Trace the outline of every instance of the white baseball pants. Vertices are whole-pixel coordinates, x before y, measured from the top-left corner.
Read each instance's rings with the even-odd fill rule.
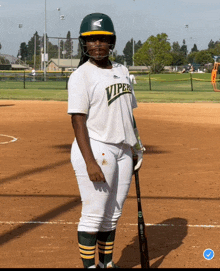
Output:
[[[85,162],[78,146],[76,139],[75,139],[72,145],[71,152],[71,160],[73,168],[74,169],[81,197],[82,207],[81,217],[78,226],[78,231],[92,232],[105,231],[110,231],[115,229],[118,221],[122,213],[122,208],[128,193],[132,179],[133,165],[132,152],[130,146],[122,143],[118,144],[108,144],[91,139],[90,142],[95,159],[101,168],[106,180],[106,183],[102,182],[94,182],[90,181],[87,171]]]

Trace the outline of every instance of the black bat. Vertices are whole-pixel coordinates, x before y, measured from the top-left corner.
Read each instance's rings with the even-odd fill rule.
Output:
[[[138,228],[139,242],[140,254],[141,264],[141,268],[147,269],[145,268],[150,268],[149,263],[148,248],[147,239],[145,231],[145,225],[142,211],[141,200],[140,192],[139,177],[137,169],[136,171],[134,171],[135,176],[136,192],[137,196],[138,212]]]

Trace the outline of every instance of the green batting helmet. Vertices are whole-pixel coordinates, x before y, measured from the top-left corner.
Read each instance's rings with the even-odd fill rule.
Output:
[[[99,34],[104,35],[115,35],[115,32],[114,28],[113,23],[110,17],[104,14],[100,13],[93,13],[88,15],[83,19],[83,20],[80,27],[80,36],[97,35]]]
[[[116,36],[113,23],[110,17],[104,14],[100,13],[93,13],[88,15],[82,20],[79,33],[80,35],[79,39],[82,44],[82,39],[87,37],[85,36],[98,35],[107,35],[112,36],[112,40],[111,43],[112,45],[110,49],[113,50],[115,46],[116,38]]]
[[[113,23],[110,17],[104,14],[100,13],[93,13],[88,15],[82,20],[79,33],[80,34],[79,38],[79,42],[81,47],[81,58],[78,67],[80,66],[88,60],[89,56],[87,52],[86,45],[86,37],[93,35],[109,35],[111,38],[110,46],[110,50],[113,50],[115,46],[116,40],[116,34],[115,32]]]

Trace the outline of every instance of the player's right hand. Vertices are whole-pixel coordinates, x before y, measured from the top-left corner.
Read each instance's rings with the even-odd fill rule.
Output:
[[[87,164],[87,170],[89,177],[92,182],[106,182],[104,175],[100,167],[97,163],[96,160],[95,162],[91,162]]]

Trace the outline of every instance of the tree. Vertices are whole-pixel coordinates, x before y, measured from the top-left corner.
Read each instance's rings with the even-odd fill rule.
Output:
[[[80,59],[81,57],[81,49],[80,42],[78,42],[78,45],[77,54],[72,57],[75,59]]]
[[[153,73],[157,73],[161,72],[166,65],[170,65],[172,61],[171,48],[170,44],[167,39],[168,39],[168,35],[164,33],[160,33],[156,37],[152,35],[147,40],[142,46],[136,53],[134,57],[135,63],[135,65],[140,65],[151,66],[151,70]]]
[[[59,45],[60,49],[59,47],[60,51],[60,58],[63,58],[61,57],[62,55],[62,54],[65,50],[64,46],[65,44],[63,40],[58,41],[60,42]],[[63,53],[63,57],[64,59],[64,55]]]
[[[180,51],[183,52],[183,53],[186,58],[187,54],[188,50],[187,51],[187,46],[184,38],[183,43],[182,47],[181,45]]]
[[[37,30],[35,33],[28,42],[27,46],[28,48],[28,60],[32,60],[33,57],[35,53],[35,44],[36,46],[36,55],[40,55],[41,53],[41,49],[43,42],[39,35],[38,34]],[[35,43],[36,40],[36,45]]]
[[[0,64],[10,64],[10,61],[4,57],[0,56]]]
[[[180,53],[181,52],[180,48],[181,48],[178,42],[177,40],[177,42],[173,42],[172,47],[172,51],[176,53]]]
[[[172,60],[170,64],[170,65],[175,66],[177,66],[184,65],[186,62],[185,58],[182,52],[180,53],[175,52],[171,51]]]
[[[208,45],[208,49],[214,49],[215,48],[215,44],[213,40],[211,39]]]
[[[196,61],[196,59],[195,61],[196,55],[199,53],[195,51],[193,53],[192,51],[189,55],[188,53],[187,59],[187,63],[193,63],[191,64],[196,63]]]
[[[122,55],[118,55],[116,54],[115,58],[115,62],[122,64],[124,64],[124,56]]]
[[[34,67],[34,63],[35,65],[35,69],[38,70],[39,69],[40,71],[41,67],[41,55],[36,55],[35,64],[34,61],[34,57],[33,55],[32,59],[27,61],[27,62],[30,66]]]
[[[195,62],[201,65],[206,65],[204,64],[212,63],[213,61],[213,59],[211,53],[207,50],[201,50],[203,51],[199,51],[195,56]]]
[[[24,42],[22,42],[20,46],[19,53],[17,56],[20,55],[21,56],[21,60],[24,61],[26,61],[28,56],[28,47],[26,43]]]
[[[71,59],[71,57],[73,49],[73,43],[71,39],[71,35],[70,31],[68,31],[67,36],[67,38],[64,45],[64,48],[66,52],[65,58],[67,59]]]
[[[171,53],[172,57],[172,61],[171,64],[172,66],[176,66],[183,65],[186,61],[185,62],[185,57],[178,42],[177,40],[177,42],[173,42],[172,47]]]
[[[125,47],[123,51],[124,56],[125,58],[126,64],[130,66],[132,65],[133,49],[133,39],[131,39],[131,40],[127,42]]]
[[[27,60],[27,64],[34,66],[34,63],[37,70],[41,68],[41,54],[43,51],[43,37],[41,37],[39,36],[37,30],[28,42],[27,45],[28,53]],[[34,60],[34,56],[36,56],[35,59],[35,63]]]
[[[133,37],[131,40],[127,42],[125,47],[123,51],[124,57],[125,60],[127,65],[130,66],[133,64]],[[141,48],[142,44],[140,40],[136,43],[134,40],[134,53],[135,53]]]
[[[214,43],[213,41],[214,45],[214,47],[211,46],[208,50],[211,54],[213,59],[215,55],[216,56],[220,57],[220,44],[218,41]]]
[[[54,58],[58,58],[58,47],[57,45],[53,45],[49,40],[47,43],[47,44],[48,59]]]
[[[133,42],[135,43],[134,50],[135,53],[140,49],[143,44],[142,44],[140,40],[136,43],[137,42]]]
[[[124,56],[123,55],[119,55],[118,56],[117,51],[114,51],[109,57],[110,61],[114,61],[121,64],[124,64]]]
[[[197,45],[195,43],[193,47],[191,50],[191,52],[198,52],[200,50],[197,49]]]

